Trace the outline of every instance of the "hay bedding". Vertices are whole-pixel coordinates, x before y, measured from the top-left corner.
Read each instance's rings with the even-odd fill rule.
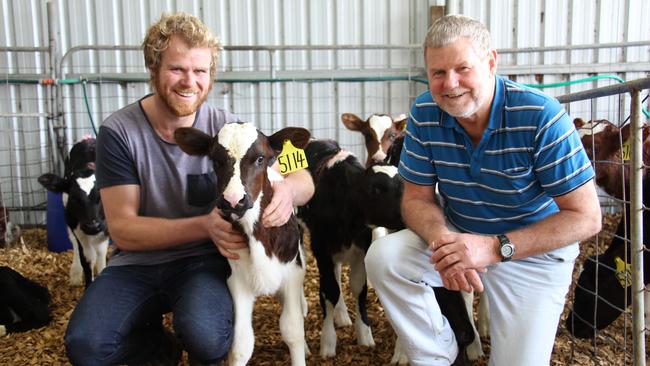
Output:
[[[62,339],[69,316],[82,293],[81,288],[71,288],[68,283],[68,272],[73,252],[55,253],[49,252],[46,247],[45,230],[34,229],[23,232],[22,243],[9,248],[0,248],[0,265],[8,265],[35,281],[48,287],[52,296],[52,321],[48,326],[27,332],[0,337],[0,365],[68,365]],[[337,356],[333,359],[323,360],[318,356],[320,337],[321,314],[318,293],[318,278],[315,262],[308,249],[308,272],[305,285],[305,291],[309,305],[309,312],[305,322],[306,337],[312,354],[307,360],[309,365],[387,365],[391,358],[394,345],[394,334],[371,287],[369,293],[368,309],[376,345],[375,350],[356,345],[352,327],[338,328]],[[597,353],[593,352],[594,348],[593,341],[573,340],[561,324],[558,330],[551,365],[631,365],[631,322],[621,317],[596,340]],[[254,324],[256,336],[255,351],[249,365],[290,365],[288,350],[282,341],[279,329],[279,302],[271,297],[261,297],[256,304],[254,314]],[[595,249],[595,239],[582,244],[582,256],[592,254]],[[604,223],[609,232],[613,232],[616,225],[616,218],[607,217]],[[604,235],[598,241],[603,251],[610,238]],[[348,307],[352,310],[354,306],[346,286],[345,290]],[[487,364],[487,357],[475,363],[482,366]],[[489,354],[489,345],[484,341],[484,351]],[[183,365],[187,365],[187,355],[183,354]]]

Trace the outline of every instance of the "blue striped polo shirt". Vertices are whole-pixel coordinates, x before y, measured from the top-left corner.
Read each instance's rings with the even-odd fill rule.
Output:
[[[571,119],[557,100],[536,90],[497,76],[489,123],[478,146],[473,146],[470,137],[454,118],[441,110],[433,100],[429,90],[418,96],[411,111],[398,171],[405,180],[420,185],[432,185],[437,183],[444,202],[443,210],[447,219],[462,231],[490,235],[503,233],[529,225],[559,211],[552,197],[560,196],[572,191],[593,178],[594,173]]]

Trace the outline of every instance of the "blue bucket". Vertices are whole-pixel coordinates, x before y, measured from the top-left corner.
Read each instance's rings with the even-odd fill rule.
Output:
[[[54,252],[60,252],[72,249],[72,244],[70,241],[68,234],[68,229],[65,220],[64,208],[61,193],[55,193],[48,191],[47,196],[46,224],[48,249]]]

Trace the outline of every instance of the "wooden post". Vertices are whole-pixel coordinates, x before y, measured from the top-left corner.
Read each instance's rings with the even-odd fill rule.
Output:
[[[438,19],[444,16],[445,14],[445,6],[430,6],[429,11],[429,21],[428,25],[430,26]]]

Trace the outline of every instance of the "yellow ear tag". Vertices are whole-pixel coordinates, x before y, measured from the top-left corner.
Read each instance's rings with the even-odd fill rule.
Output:
[[[632,274],[631,269],[631,265],[626,263],[619,257],[615,257],[614,262],[615,260],[616,270],[615,275],[617,279],[623,288],[628,288],[631,284],[631,278]]]
[[[287,174],[298,170],[303,169],[308,167],[308,163],[303,149],[298,149],[292,144],[290,140],[285,140],[283,145],[283,149],[281,153],[278,157],[278,162],[280,166],[280,174]]]
[[[626,161],[630,160],[630,159],[631,139],[629,139],[623,143],[622,148],[622,157],[624,161]]]

